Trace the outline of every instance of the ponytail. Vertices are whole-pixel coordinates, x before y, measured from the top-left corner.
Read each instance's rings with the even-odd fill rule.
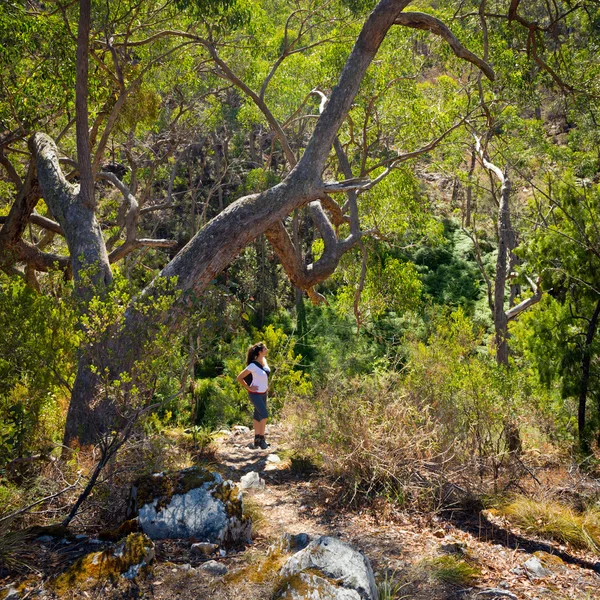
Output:
[[[246,364],[248,365],[257,359],[258,355],[266,346],[264,342],[259,342],[249,347],[247,351],[246,360]]]

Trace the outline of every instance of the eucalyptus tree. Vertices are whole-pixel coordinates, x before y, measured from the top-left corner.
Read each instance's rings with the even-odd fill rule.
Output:
[[[226,33],[246,22],[247,14],[233,3],[211,4],[179,2],[158,6],[151,2],[119,5],[118,15],[89,37],[90,26],[103,15],[101,5],[82,0],[78,16],[76,129],[78,141],[77,184],[73,184],[60,166],[61,154],[49,135],[37,131],[29,140],[42,196],[56,220],[52,226],[64,234],[70,255],[67,267],[71,268],[85,308],[91,297],[102,294],[111,281],[110,257],[96,215],[94,180],[98,180],[110,136],[128,100],[143,83],[143,77],[168,57],[196,57],[198,69],[210,64],[210,73],[233,84],[252,100],[274,135],[289,166],[280,173],[280,182],[261,192],[245,195],[228,205],[197,232],[188,244],[162,270],[159,277],[144,290],[142,297],[150,298],[162,294],[164,279],[176,286],[177,298],[157,319],[175,328],[191,297],[201,296],[213,279],[257,236],[266,232],[291,280],[315,298],[314,286],[332,274],[344,254],[360,243],[368,232],[362,228],[356,194],[373,188],[411,153],[424,153],[439,141],[439,136],[406,153],[396,145],[388,145],[385,160],[377,159],[373,165],[362,159],[363,167],[356,174],[343,163],[345,154],[338,139],[365,76],[386,36],[399,26],[427,30],[442,37],[457,56],[481,68],[490,79],[494,75],[488,64],[467,50],[443,23],[430,15],[404,12],[409,0],[382,0],[367,18],[347,59],[338,54],[338,63],[344,63],[339,79],[325,102],[313,128],[304,131],[307,138],[295,151],[283,130],[281,121],[266,104],[267,90],[278,69],[291,56],[310,51],[311,35],[319,29],[300,17],[293,33],[288,26],[281,46],[259,88],[241,79],[222,53],[232,50]],[[88,443],[113,424],[119,410],[110,397],[103,396],[101,373],[116,381],[134,367],[153,337],[149,314],[132,303],[110,340],[83,348],[69,408],[65,441]],[[323,242],[323,253],[309,265],[302,260],[284,223],[289,214],[309,205]],[[86,116],[91,88],[87,84],[86,57],[99,67],[97,73],[111,83],[104,97],[104,111],[98,111],[90,129]],[[123,192],[127,227],[134,231],[140,204],[126,184],[106,175]],[[56,6],[75,49],[75,36],[71,29],[75,7]],[[332,181],[330,164],[332,147],[341,163],[342,180]],[[35,202],[18,202],[22,223],[32,216]],[[165,243],[139,240],[134,233],[121,244],[133,248],[145,243]],[[338,193],[347,194],[344,203],[333,199]],[[171,22],[185,26],[181,29],[170,29]],[[364,154],[369,155],[368,140],[364,139]],[[13,221],[9,214],[2,231]],[[182,22],[185,13],[192,18]]]

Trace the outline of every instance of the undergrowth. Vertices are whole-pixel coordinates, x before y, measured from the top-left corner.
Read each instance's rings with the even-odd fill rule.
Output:
[[[555,502],[550,502],[522,497],[517,497],[512,503],[500,509],[501,513],[512,523],[535,535],[562,543],[567,543],[575,548],[590,550],[594,552],[600,552],[600,510],[592,508],[580,513]]]

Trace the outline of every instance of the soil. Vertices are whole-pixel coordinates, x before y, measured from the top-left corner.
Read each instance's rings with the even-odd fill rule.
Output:
[[[265,489],[244,491],[244,501],[255,522],[253,544],[205,558],[190,553],[190,541],[157,541],[154,568],[148,576],[130,582],[122,579],[83,593],[76,590],[60,596],[64,598],[142,598],[172,600],[238,600],[270,598],[278,580],[278,571],[288,555],[275,549],[283,533],[335,536],[355,546],[370,559],[379,584],[397,589],[385,599],[449,600],[494,598],[591,600],[600,597],[600,557],[546,541],[532,539],[485,512],[427,515],[404,512],[383,499],[361,509],[345,507],[335,486],[319,472],[300,471],[292,467],[286,445],[287,433],[283,427],[271,426],[267,432],[271,447],[266,451],[252,449],[252,432],[235,433],[220,437],[216,444],[215,465],[224,476],[236,482],[246,473],[256,470],[265,481]],[[468,583],[449,583],[436,579],[436,559],[450,553],[475,568],[479,574]],[[88,543],[68,544],[38,544],[38,565],[67,565],[88,550]],[[21,588],[20,598],[54,598],[42,584],[44,568],[39,574],[11,584]],[[539,580],[529,576],[523,565],[535,553],[551,571]],[[226,576],[211,576],[202,567],[211,558],[228,568]],[[268,457],[274,453],[281,458],[281,462],[269,462]]]

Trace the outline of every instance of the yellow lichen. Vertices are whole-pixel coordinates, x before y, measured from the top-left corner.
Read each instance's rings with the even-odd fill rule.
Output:
[[[214,473],[198,467],[191,467],[187,469],[173,473],[157,474],[144,475],[137,480],[134,485],[136,489],[136,503],[138,508],[158,500],[156,507],[157,510],[168,505],[171,499],[175,495],[182,495],[192,490],[200,487],[205,483],[214,481]]]
[[[65,572],[55,578],[51,584],[51,588],[60,595],[74,589],[81,590],[91,589],[99,583],[107,581],[116,581],[118,577],[126,573],[133,567],[144,568],[154,559],[154,546],[150,539],[143,534],[135,533],[130,535],[115,547],[99,552],[89,554],[79,559]]]

